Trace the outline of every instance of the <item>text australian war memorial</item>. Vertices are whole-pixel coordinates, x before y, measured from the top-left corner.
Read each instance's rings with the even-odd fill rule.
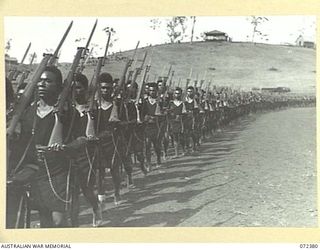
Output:
[[[265,38],[272,36],[257,30],[263,22],[272,23],[271,18],[253,16],[251,21],[252,29],[245,40],[237,40],[237,30],[223,31],[225,26],[201,29],[201,17],[149,18],[150,34],[161,33],[161,24],[168,24],[167,40],[154,44],[145,41],[148,35],[137,37],[132,47],[114,49],[121,41],[121,30],[114,24],[112,28],[104,18],[86,22],[81,29],[87,35],[79,34],[78,19],[60,19],[63,29],[57,29],[54,22],[50,23],[55,34],[46,41],[56,47],[39,51],[36,37],[31,36],[22,41],[16,41],[12,34],[20,33],[13,17],[5,23],[6,54],[5,59],[6,113],[6,228],[101,227],[183,227],[187,226],[270,227],[316,227],[317,221],[316,179],[316,62],[316,44],[308,37],[298,33],[290,42],[269,44]],[[69,63],[62,60],[67,53],[71,53]],[[16,52],[16,45],[25,43],[25,47]],[[180,34],[190,29],[190,33],[179,38]],[[27,25],[31,30],[37,27]]]

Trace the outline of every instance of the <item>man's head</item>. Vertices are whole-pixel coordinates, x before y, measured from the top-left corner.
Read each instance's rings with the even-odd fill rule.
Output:
[[[22,95],[27,85],[27,82],[23,81],[25,82],[23,82],[18,86],[16,94],[16,97],[19,99]]]
[[[158,80],[157,85],[159,94],[160,93],[161,94],[165,92],[166,88],[165,82],[162,80]]]
[[[47,103],[50,104],[54,104],[58,96],[62,90],[62,76],[61,72],[57,67],[53,66],[47,66],[44,70],[40,77],[40,81],[37,83],[37,87],[39,98],[43,100]]]
[[[155,98],[157,97],[157,91],[158,91],[157,87],[157,83],[153,82],[151,83],[149,83],[149,87],[148,92],[150,97]]]
[[[174,94],[174,98],[177,100],[181,100],[182,94],[182,89],[179,87],[178,86],[175,90]]]
[[[113,78],[113,84],[114,86],[119,85],[119,84],[120,79],[119,78],[115,78],[114,80]]]
[[[126,86],[127,90],[127,96],[132,99],[135,99],[137,95],[138,85],[136,82],[132,82],[131,80],[129,81],[128,82]]]
[[[145,83],[144,88],[144,94],[148,94],[149,92],[149,83]]]
[[[86,96],[88,88],[88,80],[86,76],[80,73],[76,74],[75,73],[74,80],[74,91],[75,98],[78,102],[82,102],[81,103],[86,101]]]
[[[200,95],[202,99],[206,99],[207,98],[207,94],[206,91],[202,90],[200,91]]]
[[[106,73],[102,73],[99,77],[98,80],[100,91],[102,98],[108,101],[111,101],[111,98],[113,90],[113,82],[112,77],[110,74]]]
[[[187,95],[189,98],[193,98],[194,96],[194,91],[195,93],[194,87],[190,86],[187,88]]]

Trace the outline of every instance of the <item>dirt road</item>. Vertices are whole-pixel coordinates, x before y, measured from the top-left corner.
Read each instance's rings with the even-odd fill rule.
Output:
[[[212,142],[203,143],[200,154],[169,161],[160,169],[152,171],[145,179],[136,167],[134,178],[136,187],[129,192],[125,188],[122,195],[123,202],[117,208],[113,205],[111,195],[104,207],[104,227],[133,227],[137,226],[148,227],[162,226],[167,227],[198,226],[243,227],[249,226],[266,227],[317,227],[316,175],[316,108],[296,108],[267,113],[251,115],[243,118],[217,134]],[[91,225],[91,214],[86,201],[82,205],[81,220],[83,228]]]

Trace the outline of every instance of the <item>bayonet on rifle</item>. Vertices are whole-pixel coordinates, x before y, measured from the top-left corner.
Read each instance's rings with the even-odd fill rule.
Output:
[[[28,78],[29,74],[31,71],[32,64],[34,60],[36,54],[34,53],[33,52],[32,57],[30,61],[29,66],[26,70],[24,70],[18,82],[18,86],[17,84],[18,87],[22,85],[24,81]]]
[[[132,78],[132,82],[135,82],[137,78],[138,75],[140,74],[145,62],[147,56],[147,52],[145,52],[143,58],[141,65],[135,69],[134,74]]]
[[[98,58],[98,63],[95,70],[90,86],[90,92],[89,90],[90,95],[89,102],[89,109],[87,113],[88,120],[86,130],[86,136],[89,137],[95,137],[94,121],[93,120],[91,116],[91,114],[94,108],[95,98],[96,93],[98,88],[98,79],[106,58],[109,45],[110,41],[111,33],[109,33],[108,40],[105,49],[104,56]],[[98,123],[99,123],[100,115],[99,115],[98,119]],[[99,101],[100,99],[100,92],[98,92],[99,94]]]
[[[27,55],[29,51],[31,46],[31,41],[28,46],[20,63],[14,71],[10,74],[8,78],[9,78],[10,82],[11,81],[15,79],[17,79],[18,75],[21,73],[23,66],[23,64]]]
[[[125,82],[127,78],[126,79],[127,72],[132,63],[137,52],[138,47],[139,45],[139,41],[138,41],[135,49],[132,58],[127,61],[123,70],[123,72],[120,78],[119,83],[119,88],[122,88],[126,82]]]
[[[48,65],[54,65],[58,57],[59,52],[64,42],[70,31],[73,24],[73,22],[72,20],[68,27],[58,45],[54,53],[49,61]]]
[[[22,59],[20,63],[22,65],[23,64],[26,57],[29,51],[31,46],[31,41],[28,46]]]
[[[90,44],[92,38],[97,25],[98,20],[95,21],[97,22],[95,22],[88,39],[86,45],[83,50],[82,52],[83,54],[81,56],[81,62],[76,72],[79,73],[81,73],[83,71],[86,60],[84,58],[86,57],[88,50],[88,48]]]

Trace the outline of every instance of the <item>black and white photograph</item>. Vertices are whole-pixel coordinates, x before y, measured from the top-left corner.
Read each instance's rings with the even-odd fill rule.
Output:
[[[63,228],[91,228],[184,227],[279,228],[318,228],[317,193],[316,138],[316,15],[248,16],[142,16],[138,17],[78,16],[73,17],[43,16],[4,16],[4,25],[6,108],[6,184],[5,229],[34,229]]]

